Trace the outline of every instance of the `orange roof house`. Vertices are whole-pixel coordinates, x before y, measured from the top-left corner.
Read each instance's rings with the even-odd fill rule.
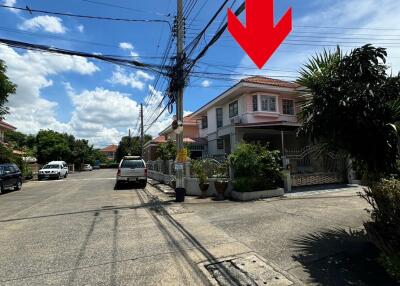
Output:
[[[205,155],[207,143],[207,139],[200,138],[199,133],[200,135],[198,123],[195,119],[190,118],[190,116],[185,116],[183,120],[183,138],[184,144],[187,144],[188,146],[191,157],[201,157]],[[157,159],[157,149],[159,144],[166,142],[169,140],[176,141],[176,135],[172,127],[172,123],[168,127],[159,133],[159,136],[148,142],[144,146],[144,159],[147,161],[153,161]]]
[[[12,131],[16,130],[16,127],[13,126],[0,119],[0,142],[4,142],[4,132],[7,131]]]
[[[115,161],[116,157],[116,153],[118,148],[118,146],[114,144],[112,144],[100,150],[100,152],[101,152],[106,155],[107,159],[111,161]]]

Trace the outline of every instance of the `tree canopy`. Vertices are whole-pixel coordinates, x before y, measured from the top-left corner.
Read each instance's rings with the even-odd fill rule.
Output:
[[[370,45],[352,50],[349,54],[343,55],[339,48],[334,52],[325,52],[312,58],[303,68],[298,83],[306,89],[303,95],[300,117],[303,123],[299,133],[309,137],[332,148],[345,151],[353,158],[362,163],[370,173],[387,173],[393,171],[396,162],[398,137],[398,130],[396,125],[400,120],[400,77],[387,74],[386,58],[387,54],[385,48],[376,48]]]
[[[157,157],[165,161],[166,160],[175,160],[177,154],[177,150],[176,145],[172,140],[167,140],[169,141],[159,144],[159,145],[157,149]]]
[[[7,103],[7,99],[9,95],[14,94],[16,91],[16,85],[12,83],[9,79],[6,74],[6,67],[5,63],[1,60],[0,61],[0,119],[6,114],[8,113],[8,108],[4,105]]]
[[[140,137],[133,137],[126,136],[122,137],[117,149],[116,158],[118,162],[125,156],[129,155],[136,156],[141,156],[141,146]],[[144,135],[144,144],[149,141],[153,139],[151,135]]]

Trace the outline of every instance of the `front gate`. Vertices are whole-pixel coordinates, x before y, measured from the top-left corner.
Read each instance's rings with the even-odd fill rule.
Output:
[[[345,182],[346,174],[346,157],[330,152],[321,152],[321,148],[317,146],[309,146],[301,150],[288,150],[286,153],[286,158],[289,159],[289,163],[291,167],[291,178],[293,187],[316,185],[326,184],[341,183]]]

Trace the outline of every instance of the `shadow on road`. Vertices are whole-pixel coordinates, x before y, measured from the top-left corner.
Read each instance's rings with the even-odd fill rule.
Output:
[[[195,237],[181,224],[176,220],[167,212],[159,198],[149,193],[144,189],[143,191],[148,200],[153,203],[151,208],[146,209],[167,241],[172,245],[175,246],[183,258],[187,263],[186,265],[191,267],[194,272],[201,273],[198,278],[202,279],[205,284],[209,284],[208,278],[199,271],[199,267],[190,257],[187,252],[190,248],[196,249],[202,253],[209,263],[215,263],[219,260],[213,254],[209,252],[205,246]],[[221,274],[230,285],[241,285],[241,281],[236,278],[223,264],[219,268]],[[174,230],[181,234],[189,244],[189,248],[184,246],[177,240],[177,236],[169,230],[168,226],[172,226]],[[138,196],[142,204],[146,204],[144,196],[139,191]],[[165,218],[162,220],[159,218],[161,217]]]
[[[95,212],[91,223],[87,233],[79,251],[78,255],[75,261],[73,269],[69,277],[68,284],[66,285],[74,285],[77,278],[77,275],[79,267],[83,258],[84,258],[89,241],[93,233],[95,226],[96,223],[99,219],[99,212]]]
[[[138,205],[115,206],[103,206],[102,208],[98,209],[94,209],[79,211],[61,213],[51,214],[36,216],[18,218],[14,218],[2,220],[0,220],[0,223],[4,223],[8,222],[26,220],[37,219],[53,217],[61,216],[74,215],[88,213],[95,213],[115,210],[134,209],[138,209],[152,207],[154,204],[154,202],[148,202],[150,203],[146,203]],[[171,201],[167,201],[160,203],[166,205],[167,205],[173,202],[175,200],[169,200]]]
[[[293,241],[293,245],[297,253],[293,258],[302,264],[304,268],[309,274],[313,282],[322,285],[399,285],[388,276],[377,260],[379,253],[376,247],[369,242],[364,231],[346,230],[337,228],[324,230],[298,238]]]

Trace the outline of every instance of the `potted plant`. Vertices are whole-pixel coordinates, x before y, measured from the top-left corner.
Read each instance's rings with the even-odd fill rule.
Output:
[[[173,177],[170,182],[171,187],[174,189],[176,189],[176,179],[177,178]]]
[[[205,170],[204,161],[202,160],[197,160],[192,162],[192,167],[194,175],[196,176],[199,181],[199,187],[201,191],[201,198],[206,198],[207,194],[207,191],[209,187],[208,178],[207,174]]]
[[[227,163],[223,163],[217,166],[215,175],[216,179],[214,182],[214,185],[217,192],[217,200],[224,200],[225,196],[225,192],[228,186],[229,181],[228,178],[228,165]]]

